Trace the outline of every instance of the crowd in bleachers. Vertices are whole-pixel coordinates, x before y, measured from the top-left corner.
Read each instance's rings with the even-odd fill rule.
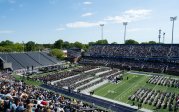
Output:
[[[47,75],[36,78],[32,78],[35,80],[39,80],[45,82],[45,83],[49,81],[53,81],[62,79],[73,76],[77,75],[82,72],[97,68],[98,67],[90,66],[82,66],[84,67],[77,68],[70,71],[59,72],[55,73],[51,73]]]
[[[106,78],[111,75],[112,75],[117,72],[118,72],[118,69],[114,69],[105,73],[100,74],[99,77]]]
[[[143,104],[148,104],[154,106],[158,109],[162,108],[164,109],[168,108],[169,111],[177,112],[179,104],[179,94],[177,94],[169,92],[162,92],[158,90],[147,89],[145,88],[140,88],[142,89],[138,89],[133,95],[129,96],[129,100],[135,101],[140,103]]]
[[[90,77],[90,75],[80,74],[82,75],[80,75],[73,77],[63,80],[59,81],[61,82],[55,83],[60,87],[67,86],[68,87],[73,84],[77,82],[85,79]]]
[[[27,85],[22,81],[15,81],[14,79],[6,77],[2,76],[4,77],[0,77],[0,112],[85,112],[99,112],[103,110],[97,109],[92,105],[90,105],[81,101],[79,101],[75,99],[64,97],[63,95],[56,93],[40,88],[33,86]]]
[[[141,44],[137,45],[93,45],[88,51],[82,58],[79,62],[83,64],[88,64],[100,66],[100,65],[105,66],[111,66],[116,67],[122,69],[133,70],[149,72],[164,73],[170,74],[177,75],[179,74],[179,45],[160,44],[152,45],[148,45]]]
[[[91,47],[87,53],[87,55],[92,56],[97,56],[114,57],[147,57],[179,57],[179,45],[175,45],[161,44],[149,45],[151,44],[144,44],[132,45],[120,44],[112,45],[108,44],[110,45],[95,45],[91,46]]]
[[[101,67],[103,68],[99,68],[97,69],[91,70],[88,72],[80,72],[82,73],[78,75],[73,77],[70,77],[66,79],[60,81],[54,84],[59,87],[70,87],[72,89],[76,89],[76,88],[86,84],[94,80],[97,73],[102,73],[96,77],[104,78],[103,79],[107,77],[105,76],[109,76],[113,74],[119,70],[115,69],[110,71],[110,68],[106,67]]]
[[[54,85],[58,87],[62,87],[69,88],[72,90],[73,90],[81,86],[89,83],[95,79],[96,78],[106,79],[110,79],[114,78],[119,74],[114,74],[120,71],[118,70],[120,69],[112,69],[108,67],[104,67],[90,66],[81,66],[81,67],[73,69],[74,70],[63,71],[65,72],[59,72],[53,73],[38,77],[34,77],[33,80],[36,80],[41,81],[45,83]],[[101,73],[98,75],[96,74]],[[110,76],[112,77],[108,78]],[[114,75],[112,76],[110,75]]]
[[[89,88],[95,85],[101,83],[99,82],[103,82],[103,79],[102,79],[95,81],[86,85],[79,88],[77,89],[80,91],[84,90],[85,89]]]
[[[133,70],[149,72],[154,72],[158,73],[167,72],[167,73],[172,72],[167,65],[162,63],[155,63],[142,61],[130,60],[126,59],[122,60],[113,59],[109,58],[111,59],[105,58],[107,59],[101,58],[85,58],[81,59],[80,63],[93,65],[98,66],[107,66],[123,69],[129,70]],[[175,74],[176,73],[177,69],[177,67],[173,67],[173,74]],[[171,67],[174,65],[169,66]],[[176,71],[174,71],[175,69]]]

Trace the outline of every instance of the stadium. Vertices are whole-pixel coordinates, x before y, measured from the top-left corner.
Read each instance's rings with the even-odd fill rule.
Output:
[[[163,112],[170,110],[177,110],[179,94],[178,88],[179,88],[178,70],[179,48],[178,44],[146,44],[132,45],[120,44],[104,44],[100,45],[96,44],[91,46],[87,52],[80,58],[79,63],[72,67],[65,69],[63,67],[63,62],[59,60],[45,52],[36,52],[14,53],[4,53],[0,54],[2,66],[1,68],[9,71],[6,73],[16,73],[15,78],[18,80],[22,80],[29,84],[33,83],[38,85],[44,88],[66,95],[67,97],[71,97],[87,102],[88,105],[95,103],[91,108],[84,108],[78,110],[81,111],[100,111],[104,110],[107,111],[130,112],[137,111],[138,109],[141,111],[150,111],[155,110]],[[3,78],[9,78],[12,76],[4,75],[3,74],[1,80],[3,81]],[[50,69],[50,71],[44,71],[41,69],[45,67]],[[32,74],[28,74],[28,71],[32,71]],[[6,82],[1,82],[1,86],[5,83]],[[57,68],[52,70],[51,68]]]
[[[179,35],[178,28],[177,17],[170,14],[177,15],[179,10],[178,6],[179,2],[176,0],[164,2],[160,0],[146,1],[137,0],[131,1],[128,0],[124,1],[120,0],[107,1],[81,0],[77,1],[67,0],[55,0],[37,1],[29,0],[23,1],[19,0],[0,0],[0,28],[0,112],[179,112],[179,39],[176,37]],[[169,19],[167,23],[166,18]]]

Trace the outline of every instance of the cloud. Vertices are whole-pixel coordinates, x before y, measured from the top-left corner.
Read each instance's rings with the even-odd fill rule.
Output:
[[[119,16],[110,16],[104,19],[104,20],[108,21],[112,21],[114,23],[121,23],[127,21],[125,22],[130,22],[137,21],[145,19],[149,17],[152,11],[153,10],[139,9],[135,10],[131,9],[133,10],[128,10],[123,13],[123,15]]]
[[[11,34],[15,32],[11,30],[0,30],[0,34]]]
[[[82,3],[85,5],[91,5],[92,3],[93,2],[87,1]]]
[[[85,17],[91,16],[94,14],[89,12],[87,13],[85,13],[80,16]]]
[[[66,29],[64,28],[57,28],[56,31],[64,31]]]
[[[100,24],[104,24],[106,23],[102,21],[96,22],[88,22],[79,21],[75,22],[66,24],[66,27],[71,28],[84,28],[98,26]]]

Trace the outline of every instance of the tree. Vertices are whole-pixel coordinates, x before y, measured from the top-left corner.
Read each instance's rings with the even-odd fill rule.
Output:
[[[0,52],[11,52],[14,51],[10,48],[0,46]]]
[[[2,41],[0,44],[2,46],[6,46],[13,45],[13,42],[9,40],[4,40],[6,41]]]
[[[38,51],[40,50],[41,52],[44,48],[43,44],[36,44],[35,46],[35,50]]]
[[[152,44],[158,44],[154,41],[150,41],[147,43]]]
[[[96,41],[96,44],[108,44],[108,42],[105,38],[105,40],[100,40]]]
[[[119,44],[117,42],[113,42],[110,44]]]
[[[43,44],[43,47],[46,48],[53,48],[53,44]]]
[[[59,59],[63,59],[64,58],[64,54],[62,50],[58,49],[53,49],[50,51],[50,55],[57,57]]]
[[[125,44],[140,44],[136,41],[131,39],[127,40],[126,39]]]
[[[24,50],[24,46],[23,45],[19,43],[15,43],[13,46],[13,50],[17,52],[22,52]]]
[[[35,51],[36,46],[35,43],[36,42],[30,41],[26,43],[26,51]]]
[[[150,41],[148,42],[143,42],[140,44],[158,44],[154,41]]]
[[[54,48],[62,49],[63,45],[63,40],[59,39],[60,40],[55,41],[54,46]]]
[[[71,45],[68,41],[64,41],[66,42],[63,42],[63,48],[68,49],[72,46]]]
[[[84,47],[85,46],[81,43],[77,41],[76,41],[73,46],[78,48],[83,49]]]
[[[89,45],[87,44],[82,45],[84,46],[83,49],[85,51],[87,51],[89,49]]]
[[[148,42],[141,42],[141,44],[148,44]]]
[[[88,45],[90,46],[97,43],[93,42],[89,42]]]

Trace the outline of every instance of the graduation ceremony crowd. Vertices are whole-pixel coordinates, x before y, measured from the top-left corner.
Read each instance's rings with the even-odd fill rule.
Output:
[[[0,76],[0,112],[85,112],[103,112],[103,110],[99,109],[97,109],[94,105],[85,103],[81,101],[63,96],[63,95],[46,90],[45,89],[29,85],[27,85],[22,81],[16,81],[11,75],[5,74],[6,75],[2,74]]]

